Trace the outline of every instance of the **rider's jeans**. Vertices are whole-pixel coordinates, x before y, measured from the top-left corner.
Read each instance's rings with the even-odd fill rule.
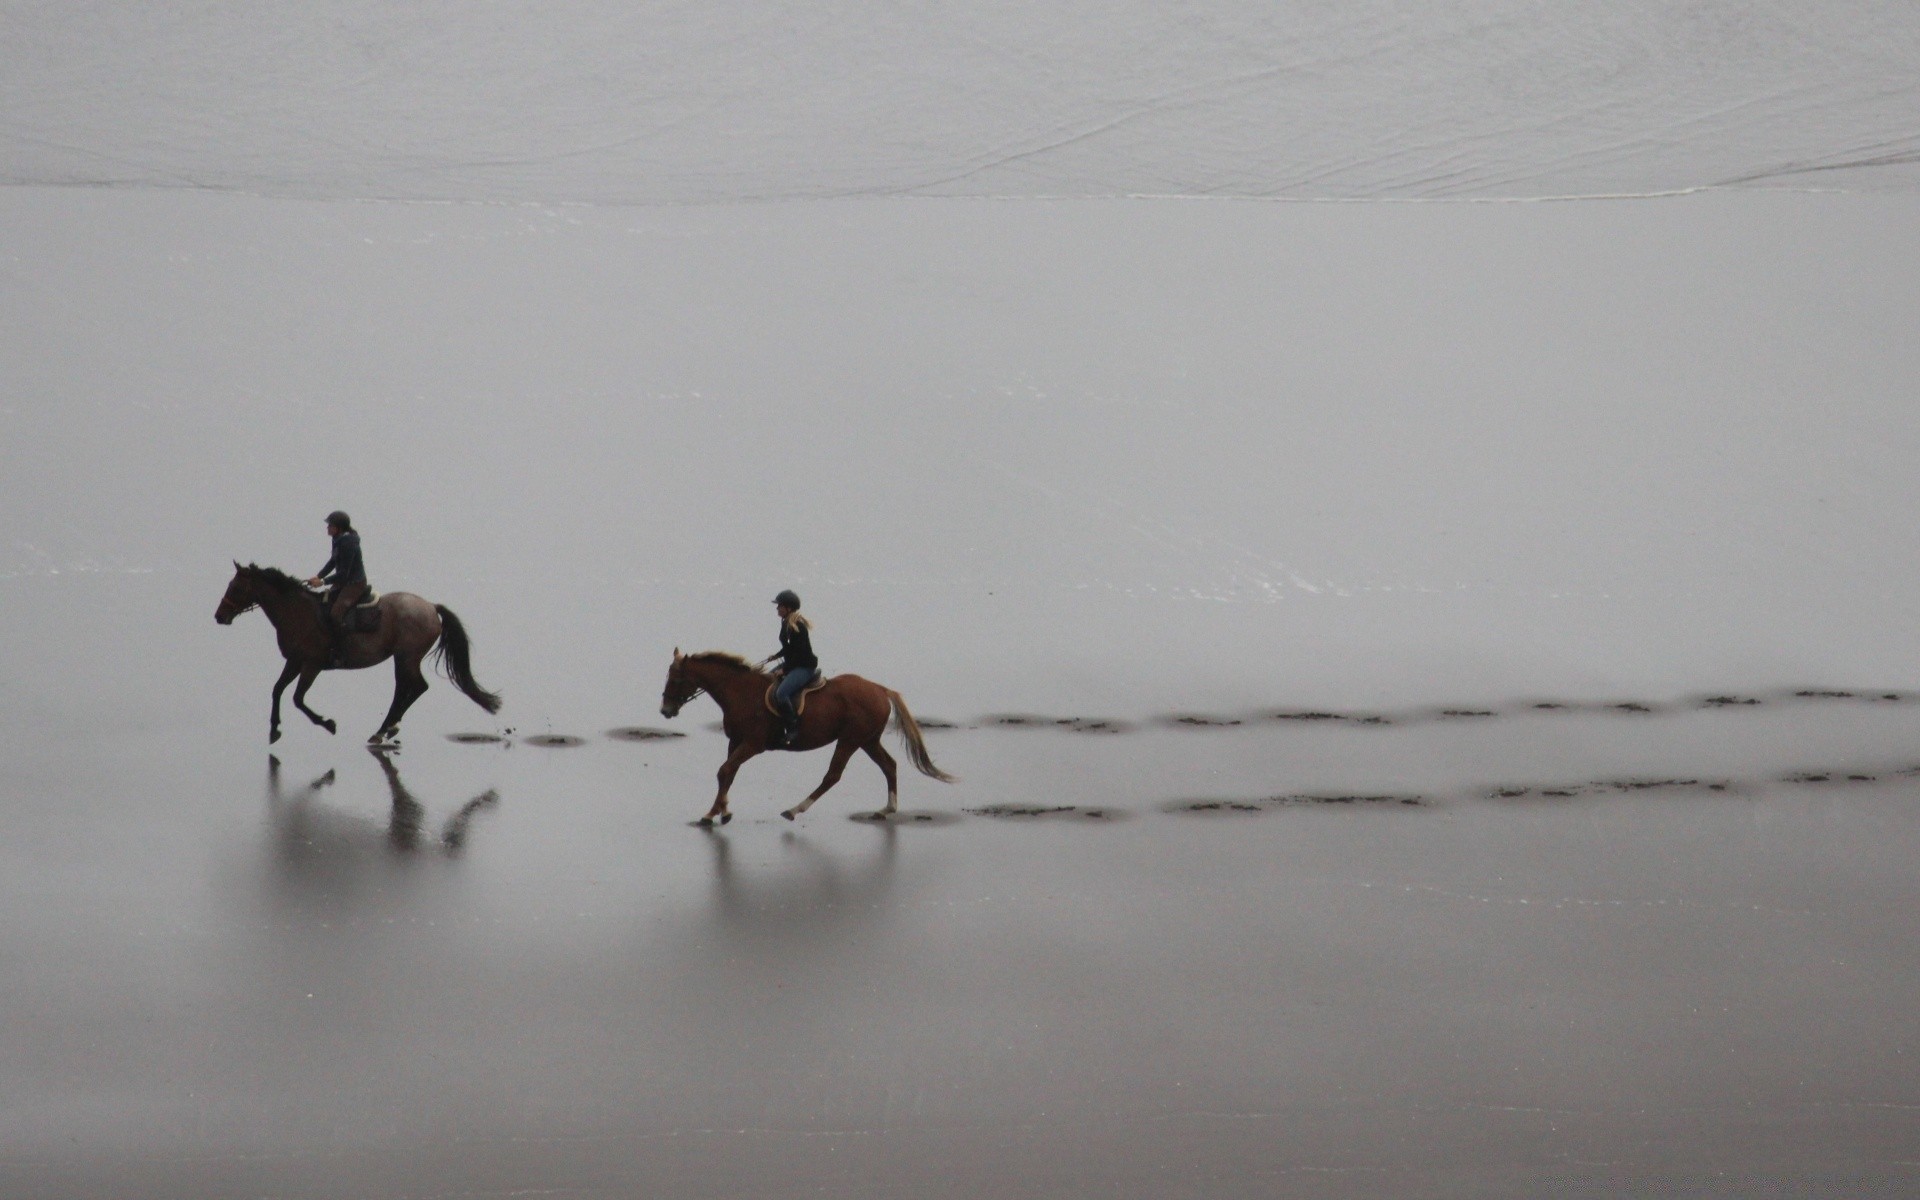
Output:
[[[794,709],[793,702],[796,695],[813,681],[817,674],[817,670],[810,668],[796,668],[786,672],[776,687],[774,697],[776,703],[789,716],[793,714]]]

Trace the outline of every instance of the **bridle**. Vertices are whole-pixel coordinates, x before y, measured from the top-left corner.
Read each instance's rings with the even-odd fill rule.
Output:
[[[260,601],[250,586],[248,591],[253,597],[244,603],[235,599],[230,588],[217,607],[215,616],[217,621],[230,622],[246,612],[260,606]]]
[[[702,695],[707,693],[707,689],[703,686],[696,686],[685,697],[675,702],[675,711],[678,711]],[[680,681],[686,682],[682,674]],[[663,701],[668,699],[663,693]],[[675,674],[679,674],[677,666]],[[670,683],[674,682],[670,679]]]

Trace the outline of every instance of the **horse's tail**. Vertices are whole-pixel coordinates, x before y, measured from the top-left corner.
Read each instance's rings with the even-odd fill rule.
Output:
[[[459,690],[490,714],[498,712],[502,702],[500,694],[485,690],[474,678],[470,663],[470,643],[463,624],[451,610],[442,605],[435,605],[435,609],[442,622],[442,634],[433,652],[436,660]]]
[[[956,778],[940,770],[933,762],[926,748],[921,729],[899,693],[889,689],[886,693],[891,703],[895,720],[900,733],[907,756],[912,765],[923,774],[944,782],[956,782]]]

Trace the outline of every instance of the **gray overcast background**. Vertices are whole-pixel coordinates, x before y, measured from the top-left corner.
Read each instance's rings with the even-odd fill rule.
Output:
[[[10,2],[0,6],[0,180],[15,183],[90,183],[201,187],[300,196],[676,203],[860,195],[1029,196],[1176,195],[1371,199],[1625,194],[1732,185],[1908,188],[1916,179],[1920,18],[1910,4],[1631,0],[1590,5],[1478,0],[1412,6],[1379,0],[1344,3],[865,3],[371,2],[150,5]]]

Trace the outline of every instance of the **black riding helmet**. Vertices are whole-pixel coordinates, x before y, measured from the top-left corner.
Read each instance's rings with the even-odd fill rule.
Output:
[[[783,605],[797,611],[801,606],[801,601],[797,594],[791,590],[783,590],[774,597],[773,603],[777,605]]]
[[[336,526],[351,532],[352,528],[351,519],[347,513],[336,509],[326,517],[326,523],[331,526]]]

